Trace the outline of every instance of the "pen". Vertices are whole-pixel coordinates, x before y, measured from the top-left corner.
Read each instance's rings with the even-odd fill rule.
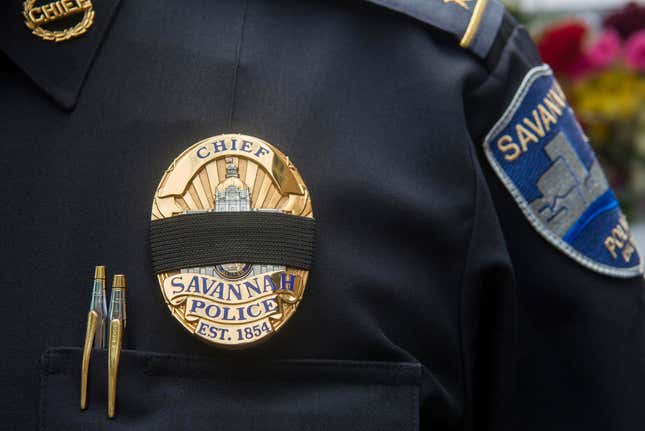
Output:
[[[95,269],[95,278],[92,293],[92,297],[89,310],[97,312],[97,326],[94,338],[94,347],[100,349],[105,348],[106,336],[107,303],[105,281],[106,280],[105,267],[103,266],[97,266]]]
[[[107,315],[106,306],[105,283],[105,266],[96,266],[89,310],[88,314],[86,332],[83,353],[81,376],[81,387],[80,406],[81,410],[85,410],[87,406],[87,392],[89,368],[92,348],[105,348],[105,323]]]
[[[108,317],[109,321],[108,346],[108,417],[112,419],[115,415],[117,381],[119,362],[122,344],[123,331],[126,325],[126,281],[125,276],[121,274],[114,275]]]

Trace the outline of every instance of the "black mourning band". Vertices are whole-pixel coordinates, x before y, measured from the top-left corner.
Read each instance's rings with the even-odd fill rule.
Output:
[[[246,211],[244,212],[212,212],[188,214],[152,221],[150,227],[150,241],[152,256],[152,266],[155,273],[169,272],[185,268],[203,267],[229,263],[245,263],[279,265],[308,270],[311,268],[314,247],[316,228],[314,219],[274,212]]]

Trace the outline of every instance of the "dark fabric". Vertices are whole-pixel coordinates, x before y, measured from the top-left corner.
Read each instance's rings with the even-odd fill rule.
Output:
[[[78,369],[83,353],[79,348],[59,348],[46,351],[42,358],[41,371],[40,430],[150,430],[168,431],[191,429],[241,431],[268,430],[362,430],[366,431],[389,430],[413,431],[418,429],[420,364],[313,360],[273,361],[224,361],[211,358],[171,355],[129,350],[122,351],[117,385],[118,400],[117,415],[113,420],[107,418],[107,358],[105,350],[92,352],[90,368],[87,411],[79,412],[79,394],[80,376]]]
[[[643,426],[645,410],[639,405],[645,394],[645,323],[642,279],[616,280],[586,270],[538,236],[480,154],[482,139],[503,112],[529,67],[539,61],[533,44],[523,30],[513,29],[495,64],[487,64],[459,47],[452,36],[364,1],[298,0],[123,0],[87,75],[75,109],[67,112],[51,101],[7,55],[0,57],[0,191],[5,198],[0,210],[3,365],[0,369],[0,422],[18,430],[32,430],[41,425],[105,420],[105,366],[100,354],[93,359],[90,412],[78,411],[78,357],[71,356],[64,372],[47,378],[49,391],[42,396],[57,407],[39,411],[41,375],[37,362],[47,346],[81,346],[84,335],[93,266],[107,264],[108,274],[125,273],[128,278],[128,349],[153,355],[183,354],[182,367],[201,357],[236,364],[308,359],[421,364],[417,428],[432,431],[461,430],[634,430]],[[217,350],[190,336],[168,312],[152,268],[148,240],[151,202],[158,182],[173,159],[196,141],[227,131],[255,135],[275,145],[295,163],[311,193],[318,233],[315,259],[301,305],[288,323],[265,344],[242,351]],[[209,417],[223,401],[221,387],[211,383],[212,367],[198,368],[189,380],[159,374],[130,379],[137,371],[125,353],[117,414],[128,412],[110,424],[123,429],[153,429],[161,413],[145,411],[147,397],[158,408],[164,395]],[[335,382],[308,395],[308,385],[294,381],[279,387],[308,401],[314,413],[308,419],[335,421],[347,402],[344,382]],[[243,381],[243,368],[228,379],[227,393],[257,401],[245,412],[270,428],[279,393]],[[370,398],[392,389],[362,384],[348,404],[369,398],[373,414],[392,411],[389,405],[414,407],[414,399],[401,396]],[[216,428],[169,405],[162,417],[184,421],[179,428],[197,431]],[[7,20],[20,20],[21,1],[6,1]],[[14,33],[27,62],[40,64],[20,34]],[[62,76],[43,67],[41,73],[59,82]],[[30,33],[20,22],[13,31]],[[293,416],[307,408],[295,403]],[[338,425],[361,429],[350,420]]]
[[[32,34],[23,21],[23,1],[0,1],[0,49],[19,67],[47,94],[64,109],[72,109],[77,101],[86,76],[103,39],[119,6],[119,0],[96,0],[92,2],[95,13],[94,22],[86,33],[77,38],[62,42],[46,41]],[[70,22],[72,26],[80,20],[82,14],[76,14],[59,23],[50,23],[44,28],[65,28]],[[53,2],[47,1],[39,1],[34,4],[39,6]]]
[[[491,71],[495,69],[499,63],[500,59],[508,44],[509,39],[513,34],[517,28],[518,24],[514,17],[509,13],[504,13],[501,24],[494,42],[488,54],[485,59],[486,63]]]
[[[481,58],[486,57],[494,41],[504,14],[504,9],[499,0],[469,0],[470,4],[461,1],[419,0],[367,0],[373,3],[409,16],[431,26],[442,30],[454,36],[456,42],[461,41],[464,37],[470,24],[477,19],[476,33],[466,48]],[[475,13],[479,6],[483,8],[481,14],[476,18]]]
[[[500,217],[507,246],[512,259],[518,293],[519,317],[517,359],[516,409],[516,429],[535,430],[627,430],[641,428],[645,422],[645,411],[637,400],[645,395],[645,281],[639,277],[628,279],[611,278],[585,269],[544,241],[523,216],[515,201],[489,166],[479,148],[484,173]],[[469,114],[474,138],[479,142],[505,109],[526,72],[540,63],[539,55],[525,30],[516,28],[500,56],[499,63],[487,81],[469,96]],[[476,107],[493,99],[498,100],[484,112]]]
[[[159,273],[186,268],[192,268],[227,263],[243,262],[248,263],[284,265],[302,269],[310,269],[315,248],[315,219],[271,212],[207,212],[209,213],[190,214],[152,221],[150,225],[150,242],[153,272]]]

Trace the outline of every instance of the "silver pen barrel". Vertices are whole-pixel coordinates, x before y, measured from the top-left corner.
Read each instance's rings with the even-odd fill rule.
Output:
[[[108,343],[108,418],[114,418],[116,411],[117,382],[119,363],[124,329],[126,325],[126,281],[125,276],[121,274],[116,274],[114,278],[111,295],[108,317],[109,330]]]
[[[110,301],[110,305],[108,315],[108,321],[110,322],[116,319],[122,322],[125,328],[126,314],[126,295],[125,276],[117,273],[114,278]]]
[[[94,348],[103,349],[106,347],[107,305],[105,282],[106,276],[104,266],[96,266],[89,311],[94,311],[97,315],[97,321],[96,332],[93,344]]]
[[[81,369],[81,384],[80,407],[84,411],[87,407],[87,398],[89,371],[92,347],[101,349],[105,348],[106,338],[106,321],[107,317],[106,304],[105,281],[105,275],[106,271],[104,266],[96,266],[89,310],[88,314]]]

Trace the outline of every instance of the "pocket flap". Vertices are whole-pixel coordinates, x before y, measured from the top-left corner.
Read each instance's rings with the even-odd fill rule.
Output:
[[[79,406],[82,350],[78,348],[54,348],[43,354],[41,378],[40,430],[82,430],[204,430],[248,431],[259,430],[363,430],[418,430],[420,365],[415,363],[358,362],[330,360],[236,361],[126,350],[121,353],[117,393],[117,417],[111,420],[107,418],[107,360],[105,351],[95,350],[91,357],[87,410],[81,412]]]

